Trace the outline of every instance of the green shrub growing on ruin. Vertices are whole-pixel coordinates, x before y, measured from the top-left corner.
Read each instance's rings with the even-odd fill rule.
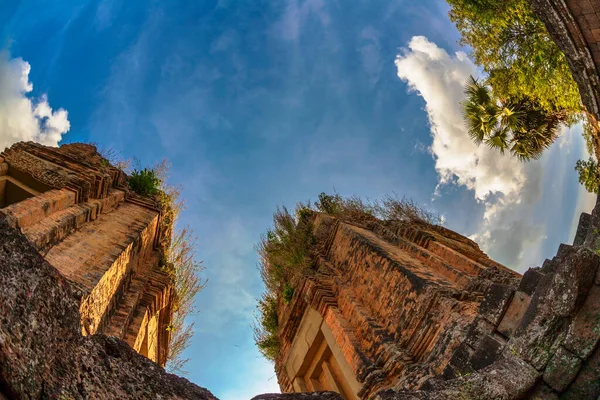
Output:
[[[262,237],[257,249],[261,260],[260,267],[261,275],[269,292],[276,293],[282,291],[286,282],[295,282],[299,276],[302,276],[311,264],[309,252],[314,240],[312,233],[312,227],[306,214],[297,213],[297,217],[291,214],[285,206],[277,209],[273,216],[273,227]]]
[[[145,168],[141,170],[134,169],[129,178],[129,185],[132,190],[138,194],[143,196],[156,195],[162,183],[157,175],[154,170]]]
[[[257,308],[259,313],[258,321],[253,325],[255,342],[259,350],[264,357],[272,361],[275,360],[279,352],[280,344],[278,333],[277,299],[270,293],[265,293],[261,299],[258,302]]]
[[[313,204],[313,210],[337,217],[343,220],[351,222],[358,222],[377,219],[402,223],[421,222],[427,223],[433,225],[441,224],[441,217],[436,213],[421,206],[412,200],[405,197],[401,198],[395,195],[387,195],[383,199],[374,201],[364,200],[355,196],[343,197],[338,194],[331,195],[324,193],[320,193],[318,201]]]
[[[283,290],[282,294],[283,300],[285,304],[289,304],[291,301],[293,297],[294,293],[294,287],[293,287],[288,283],[286,283]]]

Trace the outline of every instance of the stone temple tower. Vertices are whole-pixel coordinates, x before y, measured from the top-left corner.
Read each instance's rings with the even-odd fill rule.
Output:
[[[311,269],[295,286],[291,299],[277,301],[279,351],[274,363],[282,392],[334,391],[346,400],[527,399],[598,399],[600,390],[600,200],[591,214],[583,213],[572,245],[561,244],[555,256],[521,275],[489,259],[473,241],[448,229],[418,221],[408,222],[382,221],[372,216],[356,219],[313,213],[309,218],[314,238]]]
[[[493,325],[481,316],[498,318],[496,301],[520,280],[519,274],[489,259],[473,241],[448,229],[423,223],[404,225],[372,219],[362,223],[344,221],[328,215],[315,213],[312,223],[318,249],[314,269],[295,290],[292,300],[286,305],[280,303],[278,316],[281,347],[276,363],[277,377],[283,392],[305,392],[326,390],[340,393],[346,400],[369,399],[382,390],[391,388],[412,389],[419,388],[430,378],[437,376],[455,377],[459,373],[454,366],[461,357],[469,359],[476,350],[461,346],[475,325]],[[474,356],[473,363],[485,364],[490,351],[499,348],[514,327],[514,318],[507,317],[501,323],[497,334],[489,337],[484,350]],[[483,294],[493,291],[487,305]]]
[[[86,144],[70,144],[52,148],[29,142],[16,144],[0,154],[0,210],[12,226],[20,229],[30,242],[67,281],[80,305],[81,329],[84,336],[99,333],[115,336],[125,341],[138,352],[164,367],[167,358],[174,298],[175,294],[170,276],[161,270],[164,249],[171,236],[171,227],[158,199],[140,196],[129,190],[125,174],[113,166],[99,154],[94,146]]]

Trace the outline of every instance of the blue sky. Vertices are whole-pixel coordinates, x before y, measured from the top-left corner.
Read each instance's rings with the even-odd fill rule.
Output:
[[[278,390],[272,366],[255,351],[250,327],[256,299],[262,291],[254,245],[268,226],[275,207],[315,198],[322,191],[376,198],[392,192],[408,196],[444,214],[447,227],[477,238],[493,257],[521,271],[553,255],[559,243],[571,240],[578,212],[590,208],[593,200],[578,184],[573,167],[584,151],[578,128],[564,134],[542,160],[526,165],[472,145],[463,129],[458,109],[464,77],[478,72],[457,44],[458,33],[448,19],[445,1],[339,1],[332,0],[240,1],[179,1],[93,0],[84,1],[6,0],[0,4],[0,134],[0,147],[25,139],[47,143],[89,141],[117,149],[126,157],[137,157],[143,165],[152,165],[166,157],[172,162],[171,182],[183,185],[187,208],[180,222],[191,226],[199,238],[198,254],[205,264],[209,285],[197,298],[196,334],[188,351],[188,379],[208,388],[222,399],[247,399],[261,392]]]

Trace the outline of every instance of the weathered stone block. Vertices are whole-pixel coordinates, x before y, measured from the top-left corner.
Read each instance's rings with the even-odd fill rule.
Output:
[[[545,369],[543,377],[545,382],[554,389],[559,392],[564,391],[577,374],[581,366],[581,359],[561,346],[553,356]]]
[[[516,357],[503,358],[491,365],[478,372],[445,382],[430,391],[401,391],[397,392],[387,391],[378,393],[374,400],[408,400],[421,399],[434,400],[475,399],[479,400],[504,399],[524,399],[530,390],[534,386],[540,375],[534,368]]]
[[[497,329],[502,334],[507,337],[511,336],[519,325],[531,301],[531,297],[525,293],[520,291],[516,291]]]
[[[559,398],[555,391],[551,388],[546,385],[546,384],[542,382],[538,383],[532,392],[528,394],[527,399],[530,400],[558,400]]]
[[[487,290],[478,311],[479,314],[495,326],[497,326],[501,319],[515,290],[512,286],[494,283]]]
[[[474,352],[472,348],[464,343],[462,343],[455,351],[452,358],[444,370],[442,374],[444,379],[447,380],[454,379],[461,376],[474,372],[474,370],[470,363],[470,359]]]
[[[561,399],[570,400],[593,399],[597,399],[600,395],[600,348],[596,348],[591,357],[584,362],[576,378],[561,395]]]
[[[476,349],[470,360],[471,365],[474,370],[480,370],[495,362],[501,355],[505,344],[505,342],[488,334],[484,338]]]
[[[539,267],[537,268],[531,268],[525,272],[520,282],[517,290],[523,292],[529,296],[533,295],[533,294],[544,275]]]
[[[543,263],[541,268],[540,271],[543,274],[547,274],[555,272],[555,265],[553,261],[553,260],[546,259]]]
[[[520,324],[507,347],[507,351],[514,352],[539,370],[544,369],[547,362],[564,338],[570,320],[580,308],[594,282],[590,279],[595,275],[600,259],[595,253],[584,247],[561,246],[560,256],[555,257],[556,273],[545,276],[540,283]]]
[[[583,245],[592,221],[591,215],[587,213],[581,213],[576,233],[573,243],[574,246],[579,246]]]
[[[556,272],[553,276],[552,285],[548,298],[551,302],[552,311],[561,316],[572,316],[580,308],[587,296],[589,291],[592,287],[594,278],[600,264],[600,258],[595,252],[583,247],[571,247],[554,261],[558,263]]]
[[[596,346],[600,338],[600,286],[593,285],[582,307],[573,320],[570,326],[563,345],[568,349],[580,357],[584,359],[588,357]]]
[[[465,338],[464,342],[468,345],[473,348],[477,347],[480,341],[482,341],[484,337],[490,334],[494,331],[495,327],[488,321],[479,315],[478,315],[473,322]]]

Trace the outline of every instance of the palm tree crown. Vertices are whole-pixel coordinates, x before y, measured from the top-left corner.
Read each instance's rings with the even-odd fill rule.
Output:
[[[463,103],[463,116],[467,126],[469,135],[477,145],[484,143],[490,147],[498,150],[503,154],[507,150],[522,161],[527,161],[540,158],[544,150],[550,146],[558,136],[559,127],[563,119],[559,113],[551,114],[544,110],[539,104],[525,97],[505,100],[494,97],[490,87],[471,76],[465,86],[465,93],[468,97]]]

